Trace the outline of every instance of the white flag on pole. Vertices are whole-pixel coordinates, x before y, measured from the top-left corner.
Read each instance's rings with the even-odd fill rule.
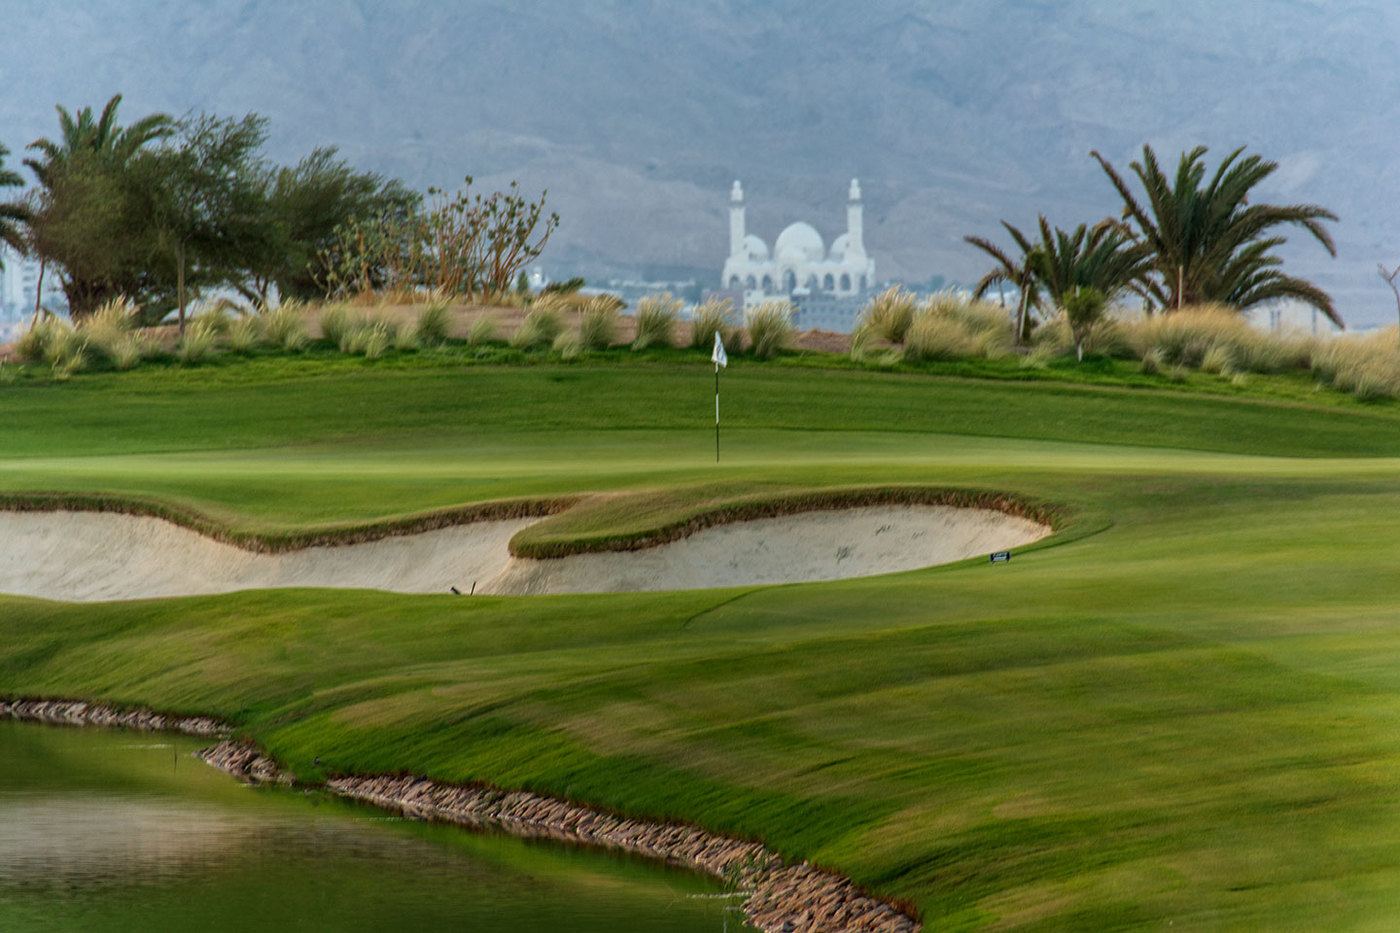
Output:
[[[714,344],[712,354],[712,362],[721,367],[727,367],[727,356],[720,333],[717,330],[714,336]]]

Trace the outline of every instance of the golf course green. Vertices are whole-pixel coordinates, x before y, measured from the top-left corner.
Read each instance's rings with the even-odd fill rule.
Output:
[[[719,511],[830,491],[927,489],[970,496],[1004,494],[1052,515],[1057,533],[997,565],[983,560],[840,582],[703,591],[536,597],[405,596],[365,590],[266,590],[171,600],[76,604],[0,596],[0,696],[77,698],[224,718],[306,781],[338,773],[405,772],[535,791],[649,819],[686,821],[816,862],[916,911],[930,928],[1167,925],[1288,928],[1387,927],[1400,909],[1400,403],[1362,403],[1291,377],[1169,384],[866,369],[737,359],[723,377],[723,461],[714,464],[711,368],[696,356],[607,353],[575,363],[475,361],[428,351],[378,362],[314,354],[0,384],[0,502],[143,507],[239,540],[269,543],[360,531],[375,524],[498,500],[578,501],[530,529],[522,543],[543,553],[633,539]]]

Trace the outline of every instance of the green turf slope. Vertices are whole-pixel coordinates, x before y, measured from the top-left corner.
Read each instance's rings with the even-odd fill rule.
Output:
[[[974,563],[841,583],[692,593],[501,599],[396,596],[367,592],[279,591],[158,602],[76,606],[0,597],[0,693],[80,696],[230,717],[306,778],[327,771],[407,771],[540,790],[647,816],[694,820],[842,870],[878,892],[912,902],[934,925],[1111,926],[1136,923],[1279,927],[1386,926],[1400,909],[1400,793],[1400,408],[1140,389],[736,365],[726,378],[726,462],[713,465],[708,369],[673,365],[377,366],[260,362],[213,371],[154,370],[0,389],[0,494],[99,493],[167,501],[249,534],[355,523],[496,498],[615,492],[558,518],[557,535],[594,535],[738,498],[822,486],[902,483],[1001,490],[1063,508],[1065,533],[1001,566]]]

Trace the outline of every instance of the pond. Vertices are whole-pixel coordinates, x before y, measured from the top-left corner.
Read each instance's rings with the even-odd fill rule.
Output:
[[[745,931],[737,899],[713,881],[631,857],[416,822],[320,793],[245,786],[191,756],[206,741],[159,734],[52,727],[0,721],[0,931],[164,931],[337,930]]]

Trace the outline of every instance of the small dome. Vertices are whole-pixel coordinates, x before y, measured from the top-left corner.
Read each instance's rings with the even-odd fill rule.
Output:
[[[839,262],[843,260],[847,251],[849,242],[849,234],[840,234],[833,242],[830,251],[830,259],[834,261]]]
[[[807,223],[799,222],[790,225],[782,231],[775,242],[774,253],[779,262],[819,262],[824,258],[825,252],[823,241],[819,233]]]
[[[753,234],[749,234],[744,237],[743,244],[743,250],[748,259],[752,261],[766,261],[769,257],[769,251],[763,240]]]

